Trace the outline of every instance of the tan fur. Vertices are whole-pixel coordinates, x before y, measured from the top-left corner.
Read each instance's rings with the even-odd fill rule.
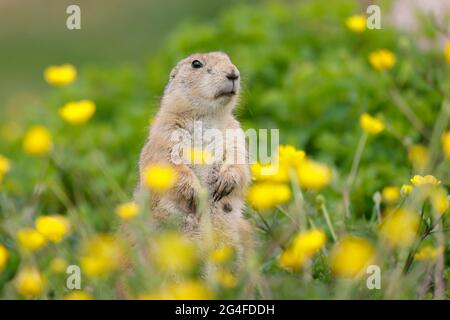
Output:
[[[171,155],[174,145],[170,138],[173,131],[183,129],[192,134],[195,121],[202,121],[203,129],[215,128],[223,132],[227,129],[240,129],[240,124],[231,114],[237,105],[240,86],[238,78],[234,84],[235,95],[217,97],[218,93],[229,90],[232,81],[226,77],[234,70],[235,74],[240,74],[225,53],[217,52],[204,54],[194,54],[179,62],[172,71],[159,111],[150,130],[148,140],[141,153],[139,166],[140,172],[140,183],[137,190],[145,190],[143,184],[143,175],[146,167],[153,163],[172,163]],[[244,244],[248,245],[251,241],[251,227],[241,214],[244,208],[244,192],[250,181],[248,164],[227,163],[225,156],[221,161],[208,165],[174,164],[178,174],[178,181],[170,191],[163,194],[152,194],[152,209],[156,218],[162,220],[171,215],[181,215],[183,222],[181,229],[187,234],[201,237],[202,231],[196,206],[197,196],[202,185],[208,188],[209,196],[208,205],[215,238],[239,248]],[[246,153],[245,145],[231,144],[239,154]],[[192,67],[192,60],[199,60],[205,65],[197,70]],[[214,201],[212,196],[215,192],[224,195],[220,200]],[[231,193],[226,194],[227,189],[232,189]]]

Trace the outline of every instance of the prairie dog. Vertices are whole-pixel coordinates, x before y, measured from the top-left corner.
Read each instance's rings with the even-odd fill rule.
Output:
[[[240,72],[226,54],[221,52],[213,52],[204,54],[196,53],[182,60],[173,68],[161,102],[160,109],[151,127],[147,142],[142,151],[139,164],[140,176],[139,190],[143,190],[144,173],[147,166],[154,163],[171,164],[177,171],[177,182],[171,190],[162,194],[151,194],[153,215],[157,220],[172,215],[181,215],[183,223],[180,227],[182,231],[191,236],[201,236],[202,232],[197,207],[197,196],[202,185],[208,189],[208,208],[212,223],[214,237],[239,249],[244,242],[251,242],[249,223],[241,216],[245,205],[244,198],[245,190],[250,181],[248,164],[227,159],[228,149],[232,149],[238,159],[246,158],[245,140],[240,142],[234,139],[226,139],[226,129],[241,130],[239,122],[235,119],[232,113],[237,104],[240,91]],[[183,132],[194,146],[194,131],[199,129],[204,133],[211,129],[219,130],[223,137],[223,156],[209,164],[174,163],[173,155],[176,144],[172,138],[174,132]],[[204,141],[204,145],[210,142]],[[204,139],[203,134],[200,139]]]

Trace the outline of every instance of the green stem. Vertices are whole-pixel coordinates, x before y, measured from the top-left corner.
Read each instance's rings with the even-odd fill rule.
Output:
[[[320,208],[323,213],[327,224],[331,234],[334,241],[335,242],[337,241],[337,237],[333,226],[330,218],[329,215],[328,211],[324,203],[322,203],[320,207]]]
[[[351,217],[350,206],[350,194],[352,186],[356,177],[362,156],[368,136],[367,132],[363,132],[362,136],[361,136],[353,159],[352,164],[351,170],[346,183],[343,193],[344,205],[346,213],[346,217],[349,218]]]

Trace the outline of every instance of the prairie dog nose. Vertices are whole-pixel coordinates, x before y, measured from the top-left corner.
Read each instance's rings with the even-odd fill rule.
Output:
[[[238,79],[239,77],[239,72],[234,69],[230,72],[228,72],[226,76],[227,78],[228,79],[233,81]]]

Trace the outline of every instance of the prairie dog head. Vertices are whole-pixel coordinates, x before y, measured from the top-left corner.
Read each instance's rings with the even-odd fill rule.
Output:
[[[223,109],[229,105],[233,107],[240,91],[240,74],[237,68],[226,54],[221,52],[204,53],[193,54],[182,60],[175,66],[171,72],[169,82],[166,88],[166,95],[174,93],[181,99],[186,99],[191,107],[195,108],[198,113],[209,113],[221,108]]]

